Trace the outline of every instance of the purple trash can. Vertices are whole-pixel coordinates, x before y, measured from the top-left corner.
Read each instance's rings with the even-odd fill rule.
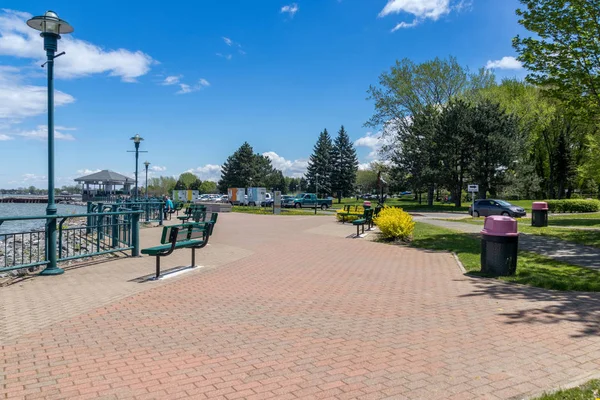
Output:
[[[512,218],[504,216],[490,216],[485,219],[484,228],[481,232],[482,236],[481,243],[481,272],[491,275],[498,276],[505,276],[514,275],[516,272],[518,249],[518,228],[517,221]]]

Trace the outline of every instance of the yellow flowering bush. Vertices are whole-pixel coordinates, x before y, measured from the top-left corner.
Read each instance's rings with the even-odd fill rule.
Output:
[[[347,222],[351,222],[355,220],[363,217],[364,211],[364,207],[360,206],[355,210],[354,206],[353,205],[350,209],[350,214],[345,216],[345,221]],[[346,213],[345,209],[341,209],[336,211],[336,217],[337,221],[342,221],[342,217],[341,213]]]
[[[380,211],[378,216],[374,220],[375,223],[379,228],[384,238],[389,239],[406,241],[411,237],[414,230],[415,224],[411,216],[401,208],[385,207]]]

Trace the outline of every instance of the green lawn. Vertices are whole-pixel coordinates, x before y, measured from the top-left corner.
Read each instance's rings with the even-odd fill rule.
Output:
[[[600,230],[570,229],[565,227],[571,226],[575,227],[600,228],[600,213],[592,214],[580,214],[553,216],[549,218],[549,226],[542,228],[531,226],[531,218],[518,219],[518,230],[523,233],[535,235],[552,237],[571,242],[600,248]],[[462,219],[454,219],[449,221],[466,223],[478,225],[483,225],[485,218],[474,218],[469,217]]]
[[[470,204],[464,202],[462,207],[456,207],[452,204],[446,204],[435,202],[433,206],[428,206],[425,197],[421,205],[411,197],[413,196],[406,196],[402,198],[388,198],[385,203],[385,205],[402,207],[405,211],[440,212],[467,212]],[[336,198],[333,201],[333,209],[341,209],[345,205],[362,205],[365,200],[361,199],[357,200],[354,198],[344,198],[339,205]],[[374,199],[370,200],[372,205],[376,205],[378,200]]]
[[[535,400],[595,400],[600,398],[600,380],[592,380],[578,387],[570,389],[563,390],[550,394],[545,394],[541,396],[534,399]]]
[[[500,280],[549,289],[568,291],[600,291],[600,272],[593,270],[575,266],[532,253],[521,251],[518,259],[516,276],[507,277],[498,277]],[[419,222],[417,222],[411,246],[426,249],[453,251],[457,254],[461,262],[469,274],[480,275],[480,240],[476,235],[468,234]]]

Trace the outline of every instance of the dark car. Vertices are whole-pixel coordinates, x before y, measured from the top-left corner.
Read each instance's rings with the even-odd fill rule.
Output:
[[[493,199],[481,199],[474,202],[474,211],[472,206],[469,207],[469,214],[475,217],[485,217],[493,215],[501,215],[513,217],[524,217],[526,214],[525,210],[506,201]]]
[[[294,207],[294,196],[287,195],[283,195],[281,198],[281,207],[286,208]]]

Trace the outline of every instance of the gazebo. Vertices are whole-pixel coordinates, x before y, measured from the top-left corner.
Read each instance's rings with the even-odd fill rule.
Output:
[[[114,196],[123,194],[130,195],[131,185],[135,181],[131,178],[109,170],[102,170],[102,171],[81,177],[75,179],[75,182],[84,184],[85,186],[83,190],[82,197],[83,201],[111,200]],[[116,189],[117,186],[122,186],[121,190]]]

